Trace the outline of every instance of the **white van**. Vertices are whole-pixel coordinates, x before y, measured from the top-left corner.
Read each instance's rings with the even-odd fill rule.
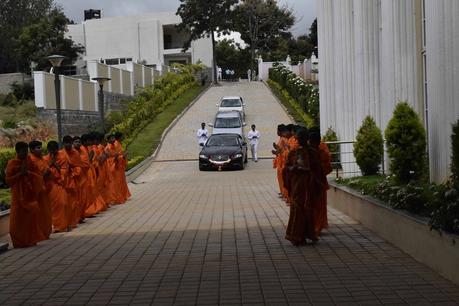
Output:
[[[208,125],[213,128],[212,134],[225,134],[227,133],[238,134],[244,138],[244,126],[247,125],[243,121],[242,114],[238,111],[223,111],[216,114],[215,120],[213,124],[209,123]]]

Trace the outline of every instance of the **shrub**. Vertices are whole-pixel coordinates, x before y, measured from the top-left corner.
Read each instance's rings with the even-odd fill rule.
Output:
[[[451,163],[451,167],[452,179],[457,189],[459,189],[459,120],[453,125],[452,130],[451,142],[452,150]]]
[[[115,125],[120,124],[123,120],[123,113],[120,111],[111,111],[105,119],[105,123],[106,127],[107,130],[111,130]]]
[[[378,173],[380,164],[384,153],[383,140],[381,130],[377,127],[375,122],[371,116],[367,116],[364,120],[362,125],[358,131],[353,151],[358,165],[364,176]]]
[[[145,156],[135,156],[135,157],[129,160],[127,166],[126,170],[127,169],[128,170],[134,167],[144,160],[145,158]]]
[[[5,149],[0,149],[0,188],[2,187],[6,187],[5,178],[5,172],[7,164],[9,160],[14,158],[15,156],[15,150],[12,148],[3,148]]]
[[[17,99],[22,100],[33,100],[34,98],[34,88],[33,84],[28,82],[22,83],[15,82],[10,85],[12,92],[12,93]]]
[[[396,180],[403,183],[407,183],[413,180],[418,180],[422,178],[426,171],[426,138],[424,128],[417,114],[405,101],[397,105],[394,111],[392,119],[389,122],[385,132],[386,142],[390,163],[390,170],[395,176]]]
[[[431,212],[430,217],[429,225],[431,226],[431,229],[439,229],[447,231],[452,233],[459,234],[459,194],[458,190],[450,184],[440,185],[437,189],[434,194],[433,199],[429,204],[429,208]]]
[[[333,169],[342,169],[342,166],[340,162],[340,145],[338,144],[328,144],[328,147],[330,151],[332,157],[331,160]],[[329,127],[322,140],[324,142],[334,142],[338,141],[338,138],[336,132],[331,128],[333,127]]]

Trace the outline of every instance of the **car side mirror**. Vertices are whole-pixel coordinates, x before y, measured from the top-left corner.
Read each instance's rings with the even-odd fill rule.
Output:
[[[242,102],[242,106],[245,106],[247,104],[243,103]]]
[[[216,106],[219,107],[219,104],[217,102]]]
[[[204,143],[202,143],[198,144],[202,147],[204,147]]]
[[[248,125],[244,122],[243,125],[244,126]]]
[[[246,142],[242,142],[242,146],[246,146],[248,144]]]
[[[206,124],[210,127],[213,127],[213,124],[211,123]]]

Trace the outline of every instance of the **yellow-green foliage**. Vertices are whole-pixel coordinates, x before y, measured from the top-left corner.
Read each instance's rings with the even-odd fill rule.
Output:
[[[185,70],[181,74],[168,73],[157,80],[154,85],[145,88],[139,91],[132,99],[127,102],[127,108],[122,121],[116,124],[112,128],[112,132],[118,131],[123,133],[125,137],[125,141],[128,146],[133,137],[149,123],[158,113],[162,112],[164,108],[196,83],[194,76]]]
[[[382,161],[384,149],[384,144],[381,130],[377,127],[375,122],[371,116],[367,116],[364,120],[362,125],[358,131],[353,152],[357,162],[364,176],[377,174],[379,170],[379,166]]]
[[[303,110],[298,102],[290,96],[290,94],[277,83],[269,78],[267,82],[272,89],[274,93],[289,110],[291,110],[290,114],[294,117],[295,121],[304,123],[307,127],[311,127],[315,126],[314,120]]]
[[[0,185],[5,183],[5,171],[7,164],[9,160],[14,158],[15,156],[15,152],[14,148],[3,148],[1,149],[0,150]]]

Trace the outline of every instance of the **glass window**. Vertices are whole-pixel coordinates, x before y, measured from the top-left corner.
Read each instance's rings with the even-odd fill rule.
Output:
[[[225,99],[221,101],[221,107],[241,107],[241,101],[238,99]]]
[[[118,65],[119,63],[119,59],[117,58],[115,59],[106,59],[105,62],[107,65]]]
[[[213,136],[215,137],[210,137],[206,145],[207,146],[212,146],[210,147],[217,146],[237,146],[239,145],[238,141],[236,137],[229,137]]]
[[[237,128],[241,127],[241,123],[239,119],[240,118],[233,117],[231,118],[218,118],[216,119],[214,127],[217,128]]]
[[[126,59],[125,58],[121,58],[120,60],[120,64],[125,64],[126,63]]]

